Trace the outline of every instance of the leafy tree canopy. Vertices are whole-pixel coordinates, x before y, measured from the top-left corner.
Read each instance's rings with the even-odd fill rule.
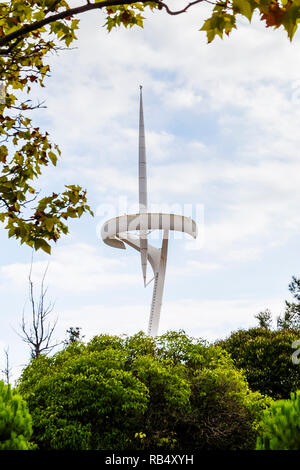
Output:
[[[33,449],[34,445],[28,441],[30,440],[32,433],[32,420],[26,403],[20,395],[15,391],[11,389],[10,385],[5,385],[3,381],[0,381],[0,450],[24,450]]]
[[[48,28],[41,25],[41,21],[60,8],[67,9],[69,5],[63,1],[13,1],[0,3],[0,75],[2,95],[0,101],[0,164],[1,168],[0,179],[0,221],[4,223],[10,237],[15,237],[30,246],[51,253],[50,241],[56,242],[61,235],[68,232],[66,221],[70,218],[80,217],[84,212],[91,212],[86,199],[86,193],[79,185],[67,185],[62,193],[57,193],[38,199],[38,192],[34,185],[35,180],[40,176],[45,166],[56,165],[60,152],[58,146],[50,142],[48,133],[33,125],[32,120],[27,116],[30,110],[40,107],[40,104],[34,105],[30,99],[22,98],[22,92],[29,93],[34,82],[43,87],[45,78],[49,74],[50,68],[46,61],[47,54],[59,49],[57,41],[69,46],[75,37],[75,31],[78,27],[78,20],[63,19],[62,21],[52,21]],[[28,206],[35,203],[34,209]]]
[[[206,32],[208,41],[211,42],[217,35],[222,38],[224,33],[229,35],[232,30],[237,28],[237,21],[238,15],[242,15],[251,22],[252,17],[255,11],[259,13],[261,21],[265,22],[266,27],[272,27],[276,29],[283,25],[291,41],[297,29],[300,18],[300,0],[233,0],[229,1],[225,0],[216,3],[213,9],[211,17],[207,19],[201,29]]]
[[[300,414],[300,391],[291,394],[291,398],[288,400],[279,400],[273,403],[270,408],[264,412],[260,433],[257,442],[257,450],[300,450],[300,430],[299,426]]]
[[[248,382],[251,389],[270,396],[276,399],[289,398],[291,392],[296,392],[300,387],[300,370],[299,365],[293,363],[292,358],[293,351],[292,344],[300,338],[300,330],[294,329],[280,329],[273,331],[264,327],[261,328],[251,328],[247,330],[239,330],[231,334],[227,339],[218,341],[217,344],[226,349],[230,354],[236,366],[244,371]]]
[[[285,310],[283,314],[277,318],[277,324],[278,328],[285,329],[300,329],[300,280],[293,276],[288,288],[294,299],[294,302],[285,301]]]
[[[19,385],[19,390],[27,400],[33,420],[35,441],[41,449],[104,449],[108,450],[145,449],[253,449],[255,445],[259,421],[263,411],[270,401],[259,393],[250,391],[242,373],[235,368],[228,354],[219,347],[206,345],[203,341],[190,338],[183,331],[167,333],[155,340],[140,333],[130,337],[99,335],[85,345],[79,341],[74,342],[52,357],[40,356],[32,361],[23,372]]]

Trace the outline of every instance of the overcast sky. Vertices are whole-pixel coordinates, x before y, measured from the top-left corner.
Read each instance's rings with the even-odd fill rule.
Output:
[[[269,307],[276,316],[284,310],[284,299],[289,299],[288,284],[292,275],[300,276],[299,256],[300,214],[299,176],[300,172],[300,34],[290,43],[284,30],[268,30],[255,17],[251,25],[242,19],[230,37],[207,44],[205,34],[198,31],[210,7],[200,4],[183,16],[171,17],[163,12],[147,13],[144,29],[116,30],[108,34],[103,27],[105,17],[97,11],[82,15],[77,49],[50,57],[52,72],[44,89],[34,89],[33,97],[46,101],[47,108],[33,112],[34,121],[49,133],[62,150],[62,157],[56,168],[48,168],[37,184],[44,194],[63,189],[64,184],[79,184],[86,188],[95,217],[86,215],[70,224],[70,234],[53,246],[51,257],[39,252],[34,254],[33,275],[37,297],[42,272],[50,261],[46,280],[49,301],[56,301],[52,318],[59,317],[55,337],[63,341],[67,327],[81,327],[86,340],[99,333],[131,334],[147,328],[153,284],[144,290],[139,256],[133,249],[119,250],[106,246],[99,237],[99,229],[106,218],[134,209],[138,201],[138,127],[139,85],[143,84],[148,172],[149,207],[177,209],[180,214],[192,207],[199,226],[199,240],[171,239],[160,327],[160,333],[173,329],[183,329],[189,334],[211,340],[224,337],[236,329],[255,325],[254,314]],[[0,271],[0,289],[2,308],[0,324],[0,364],[4,365],[3,348],[9,346],[15,377],[29,358],[29,349],[17,335],[23,309],[29,321],[28,283],[31,249],[7,237],[7,232],[1,227],[2,260]]]

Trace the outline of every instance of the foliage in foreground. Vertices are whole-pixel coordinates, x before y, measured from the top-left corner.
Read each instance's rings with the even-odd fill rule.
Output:
[[[76,34],[79,27],[79,16],[87,11],[101,10],[104,15],[106,29],[110,32],[113,28],[124,27],[143,26],[145,12],[163,10],[171,15],[181,14],[205,0],[196,0],[182,5],[179,10],[175,10],[162,0],[121,3],[117,0],[105,1],[85,1],[75,6],[65,0],[11,0],[0,3],[0,221],[8,232],[8,237],[13,237],[37,250],[41,249],[48,253],[52,252],[50,242],[55,242],[64,234],[68,233],[68,221],[72,218],[79,218],[85,213],[93,213],[87,203],[86,190],[75,184],[69,184],[60,192],[56,185],[52,185],[52,192],[41,198],[36,183],[47,166],[56,166],[60,153],[58,145],[52,142],[47,131],[42,130],[29,116],[31,111],[41,107],[41,103],[34,104],[28,95],[33,85],[45,87],[45,79],[50,73],[48,58],[50,54],[69,47],[77,39]],[[258,13],[260,18],[267,26],[276,28],[283,26],[291,40],[297,29],[300,18],[300,0],[240,0],[209,2],[214,5],[208,18],[200,29],[207,34],[208,43],[218,36],[229,35],[231,31],[240,25],[238,19],[240,15],[251,21],[254,12]]]
[[[291,348],[293,343],[300,338],[300,330],[278,330],[272,331],[266,328],[251,328],[247,330],[239,330],[231,334],[227,339],[218,341],[217,344],[221,346],[229,352],[236,366],[244,371],[247,380],[251,389],[276,399],[289,398],[291,392],[294,392],[300,389],[300,367],[292,362],[292,355],[295,351]]]
[[[265,411],[262,423],[262,428],[261,433],[257,441],[257,450],[300,450],[300,391],[291,394],[291,399],[287,400],[278,400],[271,405],[270,409]]]
[[[140,333],[131,337],[121,337],[104,335],[96,336],[88,343],[74,342],[52,357],[41,356],[33,360],[23,372],[19,385],[20,391],[27,401],[33,420],[35,441],[41,449],[97,449],[114,450],[159,448],[164,449],[254,449],[256,440],[259,420],[270,399],[264,397],[259,393],[250,391],[242,373],[235,368],[228,354],[219,347],[206,345],[203,341],[190,338],[182,332],[169,332],[155,340]]]
[[[3,381],[0,381],[0,450],[26,450],[34,447],[28,442],[32,434],[32,421],[26,403],[19,394],[12,390],[9,385],[5,385]]]

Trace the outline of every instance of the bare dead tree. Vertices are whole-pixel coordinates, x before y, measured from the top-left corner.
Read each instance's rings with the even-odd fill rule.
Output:
[[[10,367],[9,356],[9,348],[8,346],[5,350],[4,348],[5,360],[5,365],[4,369],[1,370],[2,374],[4,375],[6,384],[8,385],[10,384],[10,380],[11,372],[12,368]]]
[[[23,309],[23,313],[21,326],[22,334],[19,335],[26,344],[28,344],[31,350],[31,354],[32,358],[36,358],[40,356],[41,353],[47,353],[57,346],[62,343],[52,343],[52,338],[57,322],[57,317],[52,324],[49,320],[49,316],[52,312],[54,307],[54,303],[50,302],[45,306],[45,298],[48,289],[44,287],[45,278],[48,270],[48,264],[45,270],[42,279],[39,298],[37,302],[34,297],[34,285],[31,277],[32,271],[32,261],[29,276],[29,296],[31,307],[32,317],[30,326],[27,326]]]

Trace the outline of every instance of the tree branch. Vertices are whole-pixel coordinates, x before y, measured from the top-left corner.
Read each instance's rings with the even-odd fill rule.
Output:
[[[29,297],[31,305],[32,315],[32,319],[30,328],[27,328],[24,316],[24,309],[23,312],[22,321],[21,325],[22,335],[18,334],[22,339],[26,343],[30,346],[32,357],[38,357],[43,352],[48,352],[63,342],[50,344],[51,339],[57,323],[57,317],[52,325],[46,320],[47,316],[52,312],[54,304],[50,303],[45,309],[45,302],[44,302],[47,290],[44,286],[45,279],[49,264],[47,265],[42,278],[39,300],[36,304],[34,297],[34,293],[32,277],[33,257],[33,252],[32,256],[29,275],[28,277],[29,283]]]
[[[9,385],[10,383],[10,376],[12,368],[10,367],[9,356],[9,348],[8,346],[5,350],[4,348],[5,360],[5,368],[2,370],[1,371],[4,375],[5,376],[6,384]]]
[[[50,16],[34,23],[28,24],[13,32],[1,38],[0,39],[0,47],[9,44],[13,40],[25,36],[25,35],[43,27],[46,25],[59,20],[65,19],[66,17],[73,16],[89,11],[97,9],[101,9],[109,6],[128,5],[136,3],[136,1],[124,0],[103,0],[105,1],[94,3],[87,2],[87,4],[77,7],[68,9]],[[156,2],[158,6],[164,8],[169,15],[176,15],[184,13],[192,6],[207,0],[196,0],[189,3],[184,9],[173,11],[162,1],[159,0]],[[145,3],[150,0],[142,0],[137,3]],[[14,43],[11,47],[15,47]],[[47,10],[46,14],[50,12]]]
[[[170,9],[167,4],[159,0],[157,3],[158,3],[158,5],[164,8],[168,14],[173,15],[178,15],[186,12],[190,7],[194,5],[208,0],[196,0],[192,2],[191,2],[184,8],[180,10],[174,11],[170,10]]]
[[[108,6],[113,6],[137,3],[133,1],[123,0],[107,0],[102,2],[92,3],[88,3],[79,7],[72,8],[61,12],[30,24],[28,24],[13,32],[4,37],[0,38],[0,46],[3,46],[11,42],[11,41],[27,34],[41,28],[46,25],[59,20],[64,19],[67,17],[77,15],[89,11],[96,9],[101,9]],[[144,3],[149,0],[143,0],[139,3]]]

